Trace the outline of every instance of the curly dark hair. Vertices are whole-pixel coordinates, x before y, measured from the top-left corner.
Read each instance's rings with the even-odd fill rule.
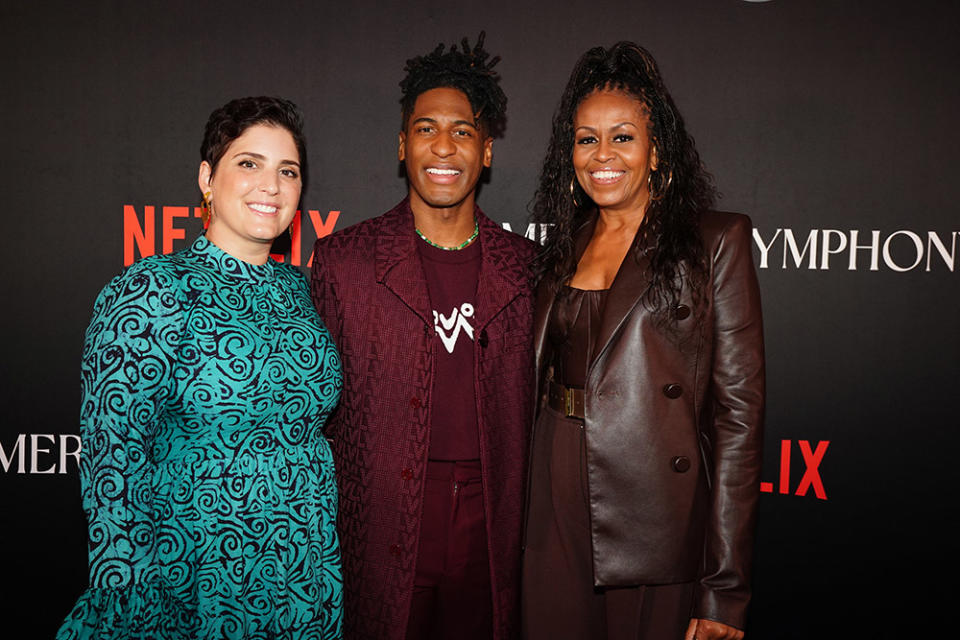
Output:
[[[698,224],[700,211],[713,207],[717,194],[712,178],[703,166],[691,136],[686,132],[683,120],[664,84],[653,55],[635,43],[622,41],[609,48],[595,47],[586,52],[576,63],[554,116],[552,132],[534,200],[532,217],[534,222],[552,224],[534,265],[535,277],[554,276],[555,292],[571,279],[576,270],[573,234],[596,207],[576,180],[572,162],[574,139],[573,121],[577,108],[586,97],[597,90],[618,90],[636,98],[645,106],[649,122],[649,137],[656,150],[658,167],[651,175],[649,204],[631,250],[635,260],[646,254],[649,258],[649,273],[652,283],[643,302],[663,321],[670,317],[666,312],[678,303],[684,278],[689,280],[695,295],[705,276],[705,259]]]
[[[446,51],[442,42],[430,53],[407,60],[405,67],[406,76],[400,83],[402,94],[400,101],[402,113],[401,129],[405,130],[417,98],[423,93],[434,88],[452,88],[461,90],[466,96],[483,132],[492,137],[500,137],[505,129],[507,97],[499,85],[499,75],[491,69],[500,61],[499,55],[490,59],[490,54],[482,48],[486,32],[481,32],[474,47],[470,48],[466,37],[462,39],[460,50],[455,43]]]
[[[292,102],[283,98],[261,96],[234,99],[212,112],[206,124],[203,140],[200,149],[201,159],[211,165],[211,175],[216,169],[218,163],[231,143],[239,137],[250,127],[257,124],[266,124],[283,128],[291,134],[298,150],[302,185],[306,186],[307,170],[305,137],[303,131],[303,117],[298,107]]]

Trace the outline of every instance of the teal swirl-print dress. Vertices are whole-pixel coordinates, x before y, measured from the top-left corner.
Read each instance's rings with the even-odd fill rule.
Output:
[[[201,235],[187,251],[142,259],[113,280],[98,297],[83,350],[81,428],[83,451],[80,468],[83,503],[89,526],[90,583],[59,631],[57,639],[317,640],[340,637],[342,580],[335,524],[337,496],[331,451],[321,430],[342,389],[341,365],[335,346],[313,307],[302,275],[296,268],[269,260],[266,265],[252,265],[229,256]]]

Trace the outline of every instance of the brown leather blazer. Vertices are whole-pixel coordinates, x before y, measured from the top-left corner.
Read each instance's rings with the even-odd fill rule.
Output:
[[[649,285],[644,266],[628,254],[610,288],[601,325],[595,360],[588,370],[585,392],[585,429],[594,577],[597,586],[618,586],[699,581],[693,617],[713,619],[742,629],[750,593],[749,578],[756,505],[758,500],[764,394],[764,351],[759,290],[751,253],[751,222],[742,214],[705,212],[700,219],[709,272],[698,315],[686,282],[675,313],[677,331],[672,335],[656,327],[651,313],[640,300]],[[537,292],[534,332],[541,409],[545,401],[546,364],[550,361],[546,331],[554,299],[545,281]],[[596,215],[576,233],[577,255],[582,255],[596,224]]]

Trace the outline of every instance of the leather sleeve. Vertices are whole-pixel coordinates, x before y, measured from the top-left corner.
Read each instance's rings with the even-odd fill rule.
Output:
[[[713,297],[713,350],[707,402],[713,404],[703,408],[707,415],[712,415],[712,424],[707,425],[712,446],[709,455],[712,463],[711,492],[704,551],[704,563],[695,601],[694,617],[713,620],[743,629],[750,595],[749,581],[762,455],[762,433],[765,393],[764,353],[760,294],[751,252],[751,223],[747,216],[726,214],[722,219],[722,227],[707,231],[717,240],[707,246]]]

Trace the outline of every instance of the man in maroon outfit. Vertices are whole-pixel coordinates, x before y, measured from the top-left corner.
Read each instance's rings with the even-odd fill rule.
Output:
[[[493,137],[502,131],[506,101],[480,38],[475,48],[439,48],[406,62],[398,156],[406,170],[409,196],[390,211],[316,242],[312,276],[313,299],[341,351],[345,381],[341,404],[329,423],[340,488],[339,516],[345,595],[344,638],[357,639],[477,638],[502,640],[519,636],[518,604],[520,536],[528,438],[533,399],[532,298],[528,268],[535,245],[489,220],[475,204],[476,185],[484,168],[491,165]]]

